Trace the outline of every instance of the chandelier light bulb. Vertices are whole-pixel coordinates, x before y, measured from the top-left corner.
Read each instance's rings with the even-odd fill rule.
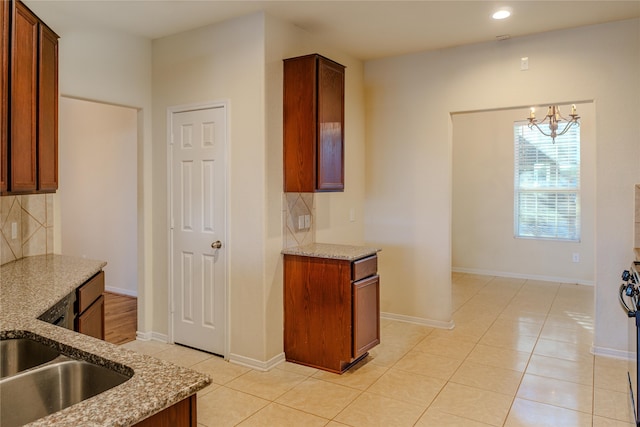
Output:
[[[579,120],[580,118],[577,113],[575,103],[571,107],[570,118],[566,118],[561,115],[559,107],[556,105],[549,106],[546,115],[542,121],[538,121],[535,116],[535,108],[531,106],[530,114],[528,118],[529,123],[528,125],[531,130],[534,126],[536,128],[544,135],[552,138],[553,143],[555,143],[555,138],[566,133],[571,128],[575,125],[579,125]],[[538,124],[548,123],[549,133],[546,133]],[[563,129],[558,133],[559,125],[561,121],[567,122]]]

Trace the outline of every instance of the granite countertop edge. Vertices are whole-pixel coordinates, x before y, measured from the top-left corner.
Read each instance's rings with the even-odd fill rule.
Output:
[[[122,384],[107,391],[70,407],[28,424],[30,426],[107,426],[119,427],[130,426],[163,410],[194,394],[211,383],[209,376],[147,355],[136,353],[125,348],[37,320],[41,314],[105,267],[105,262],[58,255],[43,255],[20,259],[0,266],[0,336],[4,338],[34,334],[57,343],[65,353],[100,364],[115,370],[133,369],[133,376]]]
[[[382,249],[365,246],[338,244],[316,243],[284,249],[281,253],[285,255],[303,256],[353,261],[376,254]]]

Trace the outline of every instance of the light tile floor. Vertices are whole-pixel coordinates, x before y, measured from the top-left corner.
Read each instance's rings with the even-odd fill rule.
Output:
[[[590,353],[593,333],[593,287],[455,273],[452,288],[455,330],[442,330],[398,321],[382,320],[381,342],[363,362],[341,376],[286,362],[267,372],[255,371],[191,349],[161,343],[134,341],[123,346],[209,374],[214,383],[198,394],[198,423],[199,427],[228,426],[426,426],[587,427],[627,427],[633,425],[626,383],[628,362],[609,358],[595,357]]]

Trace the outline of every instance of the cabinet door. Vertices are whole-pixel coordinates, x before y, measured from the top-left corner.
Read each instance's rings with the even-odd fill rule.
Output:
[[[352,284],[353,298],[353,357],[356,358],[363,354],[376,345],[380,343],[379,318],[379,276],[375,275]]]
[[[317,177],[316,188],[320,191],[340,191],[344,189],[344,143],[344,67],[319,56],[318,69],[318,96]]]
[[[316,115],[316,62],[314,54],[309,56],[286,59],[284,63],[283,94],[283,140],[284,192],[313,192],[315,188]]]
[[[39,35],[38,20],[21,2],[15,2],[13,12],[14,16],[13,23],[11,45],[11,91],[10,95],[11,113],[11,141],[9,149],[10,166],[10,191],[15,192],[35,191],[37,186],[36,178],[37,104],[38,42]]]
[[[284,347],[286,360],[335,372],[342,372],[351,361],[352,349],[352,336],[351,266],[350,261],[324,258],[284,255]]]
[[[39,95],[38,106],[38,188],[41,192],[55,191],[58,186],[57,180],[58,176],[58,125],[58,36],[45,25],[41,23],[40,28],[39,71],[39,79],[38,91]]]
[[[104,340],[104,297],[102,294],[88,309],[77,318],[77,326],[76,328],[77,332],[94,337],[99,339]]]
[[[8,84],[9,74],[9,37],[10,1],[3,1],[0,5],[0,74],[0,171],[0,193],[7,191],[8,171],[8,121],[9,117],[8,113],[9,107],[8,100],[9,88]]]

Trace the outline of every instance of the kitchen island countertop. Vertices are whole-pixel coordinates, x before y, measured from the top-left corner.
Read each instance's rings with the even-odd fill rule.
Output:
[[[282,254],[289,255],[313,257],[345,260],[354,261],[375,254],[381,250],[377,248],[339,244],[315,243],[311,244],[289,248],[282,250]]]
[[[119,347],[119,346],[40,321],[37,317],[100,271],[107,264],[103,262],[59,255],[43,255],[23,258],[0,266],[0,338],[34,334],[59,343],[78,357],[97,360],[117,370],[125,366],[133,369],[134,375],[121,385],[70,407],[33,422],[28,426],[129,426],[165,409],[194,394],[212,382],[207,375]]]

